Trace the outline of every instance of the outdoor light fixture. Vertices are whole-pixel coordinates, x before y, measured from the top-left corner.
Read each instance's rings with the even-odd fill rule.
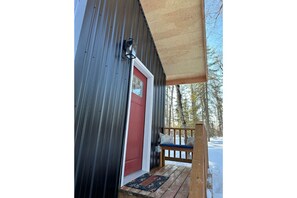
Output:
[[[125,50],[125,56],[129,59],[135,59],[136,57],[136,52],[134,48],[133,41],[133,39],[131,38],[127,39],[129,40],[124,40],[123,47],[124,52]]]

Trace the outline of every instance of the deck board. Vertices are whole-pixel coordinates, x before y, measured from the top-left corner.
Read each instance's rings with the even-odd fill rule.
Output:
[[[175,198],[187,198],[189,194],[190,178],[190,177],[189,175],[184,182],[175,196]],[[188,174],[190,175],[190,173]]]
[[[158,166],[159,171],[158,169],[155,173],[155,174],[162,175],[170,169],[173,168],[174,165],[167,165],[169,166],[165,166],[160,169]]]
[[[184,198],[188,197],[189,193],[189,189],[190,177],[191,168],[183,166],[173,165],[167,164],[169,165],[163,166],[165,167],[159,168],[159,167],[154,169],[150,172],[151,174],[158,175],[169,176],[169,178],[163,185],[159,187],[159,189],[154,192],[149,192],[127,187],[125,186],[121,187],[119,195],[120,198],[133,197],[143,197],[166,198],[170,198],[174,197],[179,198]]]
[[[166,176],[170,176],[168,180],[158,189],[154,192],[153,191],[150,195],[151,197],[160,198],[167,190],[176,179],[182,172],[185,168],[186,167],[179,167],[173,166],[177,168],[174,169],[170,169],[172,170],[167,172],[163,175]]]
[[[167,188],[166,192],[160,197],[162,198],[171,198],[175,196],[186,179],[188,177],[190,170],[189,168],[185,168],[182,172],[175,180],[169,188]]]

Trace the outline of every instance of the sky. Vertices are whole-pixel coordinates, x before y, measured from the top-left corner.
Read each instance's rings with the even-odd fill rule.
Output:
[[[221,4],[221,0],[205,0],[205,14],[206,20],[205,18],[206,27],[206,31],[207,47],[210,48],[214,48],[218,54],[222,55],[223,51],[222,44],[223,46],[223,18],[223,14],[217,15],[217,13],[219,9]]]
[[[223,18],[222,14],[218,15],[217,13],[221,5],[221,0],[205,0],[206,34],[206,38],[207,48],[213,48],[218,55],[223,56],[223,29]],[[223,142],[221,138],[218,144],[214,142],[209,142],[209,161],[210,165],[209,170],[213,176],[213,198],[219,198],[223,197],[223,158],[223,151],[222,153],[223,146]]]

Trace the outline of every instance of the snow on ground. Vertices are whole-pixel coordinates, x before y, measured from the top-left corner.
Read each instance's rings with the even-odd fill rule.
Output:
[[[208,198],[222,198],[223,196],[223,139],[222,137],[219,137],[215,138],[211,138],[209,143],[208,141],[209,167],[209,172],[212,173],[212,177],[213,181],[212,180],[213,190],[213,196],[210,194],[212,194],[209,190],[208,193]]]

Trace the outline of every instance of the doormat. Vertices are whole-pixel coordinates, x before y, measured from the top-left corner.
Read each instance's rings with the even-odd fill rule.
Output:
[[[155,191],[165,182],[167,181],[169,177],[167,176],[153,175],[149,175],[151,174],[147,173],[133,180],[125,185],[125,186],[134,188],[146,191],[154,192]]]

